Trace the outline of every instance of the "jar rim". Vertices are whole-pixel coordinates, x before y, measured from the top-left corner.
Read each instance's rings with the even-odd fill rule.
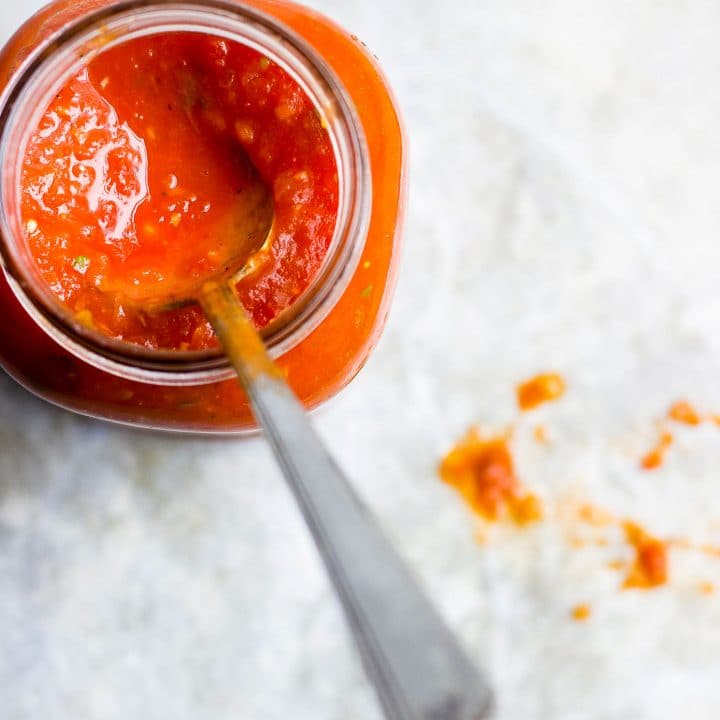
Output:
[[[352,100],[335,73],[307,41],[274,17],[236,0],[123,0],[81,16],[44,40],[24,62],[0,99],[0,230],[0,260],[13,292],[25,310],[55,341],[82,360],[109,373],[140,382],[170,385],[193,385],[221,381],[235,376],[232,367],[219,348],[201,351],[157,350],[110,338],[79,323],[41,277],[24,244],[19,207],[19,173],[28,136],[56,88],[103,51],[134,38],[170,32],[196,32],[215,35],[252,47],[282,67],[298,83],[325,121],[338,168],[339,200],[334,234],[321,269],[300,297],[260,331],[272,357],[280,357],[298,345],[322,323],[341,297],[356,270],[368,233],[372,195],[369,157],[363,129]],[[19,128],[25,133],[24,143],[13,136]]]

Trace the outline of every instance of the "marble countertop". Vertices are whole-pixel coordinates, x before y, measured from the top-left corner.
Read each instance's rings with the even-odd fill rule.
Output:
[[[619,591],[620,578],[606,563],[624,553],[622,542],[578,551],[569,544],[561,523],[549,521],[522,532],[497,529],[484,546],[474,540],[474,520],[455,494],[436,480],[435,465],[450,443],[475,421],[497,430],[516,420],[514,383],[538,370],[557,369],[570,386],[564,400],[518,421],[514,442],[519,473],[552,507],[564,498],[585,498],[642,521],[655,532],[711,542],[720,539],[720,435],[715,427],[681,430],[664,469],[643,474],[636,461],[655,439],[655,422],[674,398],[688,398],[704,410],[720,412],[719,201],[720,162],[719,3],[701,0],[605,0],[459,0],[451,4],[417,0],[317,0],[313,3],[354,31],[380,56],[404,110],[411,143],[411,187],[403,269],[389,327],[376,353],[353,385],[315,417],[316,425],[468,649],[493,677],[500,720],[714,719],[720,712],[720,601],[697,592],[698,582],[720,582],[720,560],[673,550],[671,584],[654,592]],[[92,422],[46,406],[0,375],[0,715],[3,720],[282,720],[377,720],[379,713],[312,545],[262,439],[234,441],[166,437]],[[8,0],[0,8],[0,30],[4,39],[41,2]],[[572,622],[569,609],[580,602],[593,606],[589,622]],[[546,424],[552,441],[546,448],[531,441],[535,422]]]

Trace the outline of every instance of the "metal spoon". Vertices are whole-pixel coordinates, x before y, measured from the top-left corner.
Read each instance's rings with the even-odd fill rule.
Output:
[[[486,681],[477,671],[357,496],[313,429],[302,406],[271,359],[263,342],[234,292],[235,281],[251,255],[263,245],[271,229],[274,213],[272,196],[260,179],[246,193],[247,202],[236,238],[222,249],[226,256],[223,272],[215,277],[173,288],[164,298],[135,296],[131,299],[154,311],[195,302],[201,305],[250,400],[256,419],[264,430],[314,538],[346,614],[368,674],[378,694],[386,717],[392,720],[479,720],[490,716],[492,696]]]

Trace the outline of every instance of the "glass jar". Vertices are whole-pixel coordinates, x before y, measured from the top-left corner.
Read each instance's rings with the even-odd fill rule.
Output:
[[[4,89],[0,111],[0,243],[4,272],[0,280],[0,364],[21,384],[44,399],[68,409],[107,420],[160,429],[199,432],[242,432],[256,428],[245,396],[220,351],[190,352],[153,352],[105,338],[73,321],[49,292],[20,241],[19,172],[26,136],[35,126],[50,94],[94,54],[134,37],[170,31],[193,31],[222,36],[254,47],[279,64],[299,82],[325,120],[334,148],[340,184],[338,219],[331,248],[318,277],[302,297],[262,331],[267,345],[305,406],[313,409],[337,393],[361,368],[378,339],[386,319],[396,279],[405,185],[403,132],[396,105],[381,71],[362,43],[316,12],[285,0],[209,0],[182,2],[171,0],[58,0],[39,12],[20,29],[0,54],[0,86]]]

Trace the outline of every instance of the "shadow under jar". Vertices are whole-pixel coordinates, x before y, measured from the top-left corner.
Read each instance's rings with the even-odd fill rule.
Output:
[[[0,363],[17,381],[41,397],[70,410],[108,420],[159,429],[199,432],[242,432],[256,428],[246,398],[224,356],[214,342],[150,348],[103,331],[74,308],[60,301],[34,256],[28,236],[37,231],[35,220],[23,213],[23,164],[48,106],[88,64],[125,45],[163,36],[208,37],[224,43],[238,44],[288,75],[312,104],[332,150],[336,171],[336,211],[321,261],[307,284],[275,312],[254,317],[271,352],[305,406],[313,409],[340,391],[362,367],[382,331],[395,285],[405,186],[403,131],[391,92],[375,61],[359,41],[316,12],[295,4],[274,0],[171,2],[164,0],[55,2],[27,21],[0,54],[0,83],[4,89],[0,111],[0,227],[4,274],[0,279]],[[243,123],[235,128],[239,141],[253,139]],[[268,242],[293,242],[293,237],[271,233]],[[253,269],[243,281],[251,298]],[[74,264],[80,273],[87,269],[84,255]],[[285,120],[283,107],[275,115]]]

